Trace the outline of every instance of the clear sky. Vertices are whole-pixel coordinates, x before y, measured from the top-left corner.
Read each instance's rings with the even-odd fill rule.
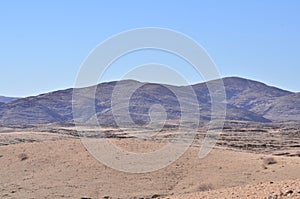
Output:
[[[297,92],[300,92],[300,1],[294,0],[278,1],[274,0],[222,1],[197,1],[156,0],[146,1],[137,0],[123,1],[78,1],[68,0],[60,1],[56,0],[48,1],[20,1],[10,0],[8,1],[0,1],[0,95],[13,96],[28,96],[65,88],[73,87],[80,66],[90,52],[101,42],[111,36],[123,31],[135,28],[150,27],[159,27],[177,30],[191,37],[204,47],[216,64],[222,76],[239,76],[261,81],[271,85]],[[111,79],[114,79],[113,72]]]

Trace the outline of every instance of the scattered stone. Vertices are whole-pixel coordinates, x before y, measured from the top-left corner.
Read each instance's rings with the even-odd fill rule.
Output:
[[[293,191],[291,190],[287,190],[284,194],[284,196],[288,196],[293,194]]]
[[[23,153],[22,153],[18,155],[18,158],[22,161],[27,160],[25,159],[29,159],[28,158],[27,154]]]
[[[151,197],[154,198],[159,198],[161,196],[159,194],[155,194]]]
[[[273,155],[278,156],[286,156],[290,154],[289,152],[283,152],[281,153],[276,153]]]
[[[87,197],[82,197],[79,199],[91,199],[93,198]]]
[[[300,151],[297,151],[295,154],[296,157],[300,157]]]
[[[267,165],[275,164],[278,162],[272,157],[267,157],[263,159],[264,164]]]
[[[268,169],[268,168],[264,163],[262,166],[263,169]]]
[[[267,199],[279,199],[279,197],[276,193],[276,195],[271,195],[266,198]]]

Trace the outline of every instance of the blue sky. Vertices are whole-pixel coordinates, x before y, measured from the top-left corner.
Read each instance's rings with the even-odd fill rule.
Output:
[[[73,87],[81,64],[92,50],[100,43],[109,37],[123,31],[135,28],[150,27],[159,27],[171,29],[184,33],[192,38],[205,48],[217,66],[221,76],[239,76],[261,81],[271,85],[297,92],[300,90],[300,1],[253,0],[243,1],[177,1],[171,0],[133,1],[54,1],[18,1],[0,1],[0,95],[13,96],[29,96],[64,88]],[[116,67],[107,75],[106,80],[117,78],[115,73],[120,70]],[[199,79],[190,79],[196,83]]]

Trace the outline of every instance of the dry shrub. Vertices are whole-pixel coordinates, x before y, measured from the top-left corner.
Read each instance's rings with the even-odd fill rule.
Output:
[[[272,157],[267,157],[263,159],[264,164],[267,165],[275,164],[278,162]]]
[[[23,153],[22,153],[18,155],[18,158],[22,161],[27,160],[25,159],[29,159],[28,158],[27,154]]]
[[[262,168],[264,169],[268,169],[268,167],[264,164],[262,164]]]
[[[202,192],[207,191],[209,191],[213,189],[213,187],[211,183],[201,183],[198,187],[198,191]]]

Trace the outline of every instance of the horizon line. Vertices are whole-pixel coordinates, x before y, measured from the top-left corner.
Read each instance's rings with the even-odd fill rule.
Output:
[[[24,98],[37,96],[41,95],[55,92],[65,90],[72,89],[76,89],[92,87],[101,84],[110,83],[124,81],[133,81],[146,84],[148,83],[151,84],[156,84],[170,86],[182,87],[187,86],[194,86],[198,84],[202,84],[205,83],[222,79],[223,80],[229,78],[237,78],[252,81],[258,82],[266,85],[272,87],[282,90],[287,91],[293,93],[299,93],[299,91],[292,91],[288,89],[282,88],[277,86],[271,85],[262,81],[248,78],[244,77],[236,76],[224,76],[226,77],[222,77],[215,79],[213,79],[205,81],[199,82],[195,82],[190,84],[180,85],[171,84],[160,82],[148,82],[134,79],[130,79],[112,80],[102,81],[94,85],[91,85],[79,87],[69,87],[59,88],[48,91],[38,93],[25,96],[4,95],[1,94],[0,97],[15,98]]]

